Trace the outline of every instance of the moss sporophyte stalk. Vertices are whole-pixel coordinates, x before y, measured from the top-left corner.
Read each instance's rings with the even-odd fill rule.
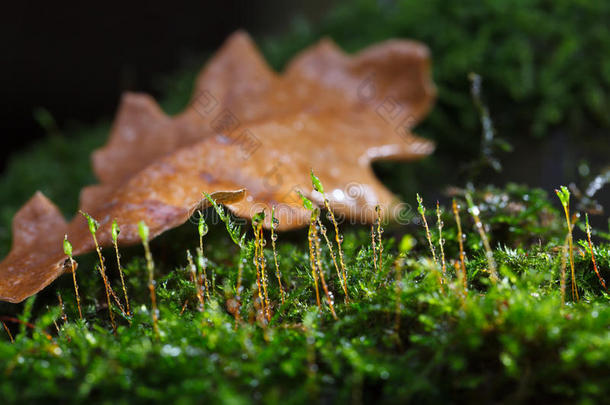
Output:
[[[572,297],[575,301],[579,300],[578,288],[576,282],[574,266],[573,241],[573,235],[572,235],[574,224],[574,220],[571,219],[570,214],[570,192],[568,188],[562,185],[560,188],[555,191],[560,200],[564,210],[567,227],[567,237],[569,249],[569,258],[571,273],[571,287]]]
[[[281,304],[284,305],[285,303],[285,292],[283,287],[281,278],[281,274],[278,262],[277,250],[276,246],[277,236],[276,229],[279,223],[278,219],[275,216],[275,207],[272,207],[271,214],[271,233],[272,247],[275,267],[277,280],[280,293]]]
[[[418,205],[418,211],[420,214],[422,221],[422,223],[426,233],[426,237],[432,258],[434,263],[433,272],[437,274],[437,277],[440,290],[444,293],[445,290],[444,285],[445,281],[437,258],[435,248],[433,243],[432,238],[428,224],[425,214],[426,210],[422,199],[419,194],[416,194]]]
[[[591,227],[590,227],[588,214],[589,213],[585,214],[586,226],[587,240],[591,256],[593,266],[595,273],[598,278],[600,283],[605,290],[607,290],[607,287],[605,281],[602,277],[598,269],[597,264],[595,257],[595,252],[591,237]]]
[[[203,247],[203,237],[207,234],[209,229],[202,212],[199,212],[198,225],[199,243],[199,247],[197,250],[197,265],[200,276],[203,280],[203,284],[205,291],[206,296],[209,301],[210,298],[208,280],[207,276],[206,261],[204,254]]]
[[[452,208],[454,215],[456,225],[457,235],[457,239],[459,247],[459,266],[460,274],[462,279],[463,287],[463,292],[465,296],[468,290],[467,285],[467,276],[465,263],[464,242],[464,235],[462,231],[460,214],[459,211],[459,206],[454,198],[452,201]],[[456,269],[459,267],[456,261]]]
[[[148,276],[148,288],[150,293],[151,309],[151,313],[154,332],[158,340],[160,334],[158,324],[158,318],[159,318],[157,305],[154,275],[154,264],[149,245],[149,228],[143,220],[138,223],[138,230],[145,252],[146,265]]]
[[[78,310],[80,320],[83,319],[82,311],[80,302],[80,298],[78,290],[78,285],[76,277],[76,266],[72,256],[73,249],[71,244],[68,240],[65,234],[63,245],[64,254],[68,256],[70,264],[70,268],[73,280],[73,283]]]
[[[127,289],[125,283],[123,271],[120,260],[120,257],[118,245],[118,239],[120,231],[119,226],[115,218],[112,223],[111,230],[111,234],[113,243],[115,250],[115,254],[117,262],[117,266],[119,273],[125,301],[126,314],[129,318],[131,315],[131,311]]]
[[[339,268],[334,251],[332,249],[332,245],[326,235],[326,230],[318,219],[318,224],[324,236],[331,254],[334,266],[337,271],[344,294],[344,299],[345,303],[349,303],[349,295],[347,283],[347,275],[342,246],[343,240],[343,236],[340,234],[338,224],[333,211],[330,206],[329,200],[326,197],[322,183],[318,177],[314,173],[313,169],[309,172],[314,190],[321,194],[324,202],[328,220],[333,224],[335,235],[335,240],[337,244],[337,252],[339,256],[340,271]],[[306,208],[311,209],[311,207],[306,206]]]
[[[256,270],[258,293],[258,298],[262,309],[261,320],[265,323],[270,322],[271,318],[270,307],[267,288],[266,260],[264,256],[264,249],[265,241],[262,228],[262,224],[265,218],[264,210],[253,217],[252,226],[255,240],[254,241],[254,263]]]
[[[98,270],[102,278],[104,284],[106,295],[108,310],[109,315],[113,330],[116,334],[116,324],[112,308],[111,295],[114,296],[115,300],[123,312],[124,312],[109,283],[106,273],[104,262],[104,257],[102,256],[102,252],[97,240],[96,234],[99,227],[99,223],[87,213],[80,211],[80,212],[87,220],[89,230],[94,242],[99,261]]]
[[[443,277],[444,279],[446,276],[446,268],[445,255],[444,248],[445,240],[443,236],[443,228],[444,224],[441,215],[441,211],[440,206],[438,200],[436,206],[437,221],[438,233],[438,241],[441,254],[441,265]]]
[[[500,279],[497,270],[497,266],[485,228],[479,216],[480,210],[474,203],[471,195],[467,192],[466,199],[468,206],[468,210],[474,220],[476,228],[480,236],[484,248],[488,266],[487,270],[490,275],[490,279],[494,284]]]

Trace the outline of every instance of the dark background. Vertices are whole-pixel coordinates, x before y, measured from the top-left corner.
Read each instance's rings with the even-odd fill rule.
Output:
[[[192,57],[199,57],[216,49],[229,34],[242,27],[257,36],[280,34],[287,29],[294,18],[299,16],[315,22],[333,2],[320,0],[291,2],[275,0],[253,2],[241,1],[200,1],[183,3],[155,0],[146,2],[108,1],[100,3],[78,2],[44,2],[36,1],[4,2],[0,14],[1,62],[0,69],[2,144],[0,151],[0,171],[4,168],[9,155],[44,135],[45,131],[34,118],[34,111],[41,106],[49,111],[60,128],[70,122],[90,123],[112,117],[122,92],[128,90],[137,90],[157,95],[155,80],[178,69]]]

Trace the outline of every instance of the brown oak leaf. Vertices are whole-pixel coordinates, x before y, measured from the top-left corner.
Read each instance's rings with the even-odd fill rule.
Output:
[[[111,244],[111,222],[116,219],[121,227],[120,244],[139,243],[137,225],[142,219],[149,226],[151,238],[186,221],[196,209],[207,207],[201,192],[207,192],[239,217],[250,218],[258,212],[275,207],[280,230],[292,229],[309,224],[310,215],[302,205],[297,190],[321,205],[324,196],[312,189],[309,175],[312,168],[324,184],[326,196],[337,215],[364,222],[373,221],[377,204],[390,214],[399,201],[375,178],[370,165],[373,160],[410,160],[423,157],[433,152],[434,144],[411,134],[410,130],[430,110],[436,90],[431,82],[428,49],[421,44],[404,40],[391,40],[370,47],[352,56],[344,53],[329,40],[323,40],[296,56],[281,75],[269,68],[247,33],[237,32],[231,36],[198,76],[191,102],[183,112],[173,117],[167,116],[149,95],[129,93],[124,95],[107,144],[93,153],[93,168],[100,183],[81,190],[80,208],[101,222],[97,237],[103,247]],[[79,214],[68,224],[57,208],[40,193],[36,193],[13,218],[13,248],[0,266],[0,300],[19,302],[41,290],[68,269],[62,247],[64,234],[72,242],[75,256],[94,249],[85,219]],[[271,226],[268,214],[265,226]]]

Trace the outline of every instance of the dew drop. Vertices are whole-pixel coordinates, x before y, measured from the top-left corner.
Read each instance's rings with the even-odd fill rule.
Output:
[[[198,226],[198,231],[200,236],[204,236],[208,233],[209,229],[208,225],[204,222],[200,222]]]

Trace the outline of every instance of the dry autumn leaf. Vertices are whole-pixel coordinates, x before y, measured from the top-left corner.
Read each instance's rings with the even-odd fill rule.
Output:
[[[183,113],[173,117],[166,116],[149,96],[129,93],[123,97],[108,143],[93,154],[93,166],[100,183],[82,190],[80,207],[100,222],[97,238],[101,246],[111,245],[111,223],[116,219],[121,226],[120,244],[139,243],[137,224],[143,220],[149,225],[151,238],[186,221],[196,208],[208,206],[201,192],[207,192],[237,215],[246,218],[274,206],[280,231],[307,225],[311,216],[302,205],[297,190],[322,206],[324,196],[312,189],[309,176],[312,168],[322,181],[332,209],[339,215],[365,222],[373,221],[377,204],[390,214],[398,201],[375,177],[369,164],[375,160],[412,160],[431,154],[433,143],[411,135],[410,130],[430,109],[435,93],[430,74],[428,51],[423,45],[405,40],[391,40],[371,47],[353,56],[346,55],[329,40],[323,40],[296,56],[281,75],[270,69],[247,34],[239,32],[232,35],[198,76],[192,101]],[[93,250],[94,246],[85,219],[79,214],[68,224],[57,208],[39,192],[16,215],[13,221],[13,246],[9,255],[0,265],[0,300],[18,302],[38,292],[67,270],[61,241],[66,233],[73,244],[74,256]],[[271,226],[267,215],[265,226]]]

